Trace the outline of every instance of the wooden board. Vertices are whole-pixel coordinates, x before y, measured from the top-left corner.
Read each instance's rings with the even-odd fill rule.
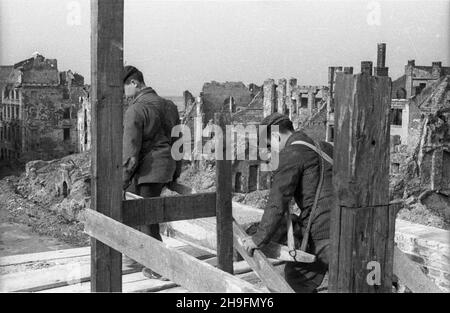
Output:
[[[217,247],[218,267],[223,270],[229,273],[233,273],[233,228],[232,224],[233,220],[232,215],[232,176],[231,159],[227,155],[231,147],[227,147],[226,126],[231,124],[231,118],[230,114],[220,113],[216,113],[214,117],[215,125],[219,126],[222,131],[222,134],[215,133],[216,144],[219,143],[221,147],[216,152],[216,164],[215,168],[216,172],[216,221]],[[223,152],[221,158],[217,156],[217,152]]]
[[[142,199],[128,200],[123,201],[122,210],[122,222],[127,225],[132,226],[155,224],[167,222],[216,216],[216,195],[214,191],[209,193],[205,193],[190,195],[162,197],[158,197]]]
[[[389,184],[385,185],[389,180],[390,148],[390,124],[389,120],[390,108],[391,80],[387,77],[376,77],[365,75],[352,75],[338,73],[336,83],[336,105],[335,120],[336,134],[334,144],[333,165],[333,179],[337,200],[340,206],[357,208],[389,204]]]
[[[85,248],[71,249],[42,253],[18,255],[12,260],[16,263],[9,263],[9,257],[5,257],[3,264],[7,267],[13,268],[17,270],[9,274],[0,275],[0,292],[10,292],[25,291],[32,292],[50,289],[64,288],[65,285],[67,290],[71,288],[76,289],[78,285],[90,281],[90,247]],[[163,237],[164,243],[170,247],[189,254],[198,259],[208,259],[215,256],[209,252],[192,246],[171,238]],[[128,258],[124,257],[122,271],[123,275],[140,271],[142,267],[134,263]],[[22,263],[21,260],[26,260],[26,263]]]
[[[256,249],[254,252],[253,256],[248,255],[244,249],[242,245],[242,240],[248,236],[242,228],[235,222],[233,223],[234,237],[234,246],[236,249],[247,262],[254,271],[265,285],[267,286],[269,290],[276,292],[289,293],[293,293],[294,291],[281,275],[277,272],[269,261],[264,254],[260,250]]]
[[[129,274],[123,276],[123,289],[122,287],[124,293],[147,292],[158,292],[162,290],[169,289],[179,286],[171,281],[163,281],[156,279],[147,279],[140,271],[135,273]],[[87,281],[80,284],[74,284],[62,287],[43,290],[39,293],[86,293],[90,292],[90,283],[91,282]]]
[[[164,244],[130,227],[120,223],[110,218],[92,210],[86,210],[86,220],[85,231],[91,236],[118,250],[132,258],[138,262],[168,278],[172,281],[191,291],[198,292],[259,292],[261,291],[248,283],[239,279],[228,273],[224,272],[189,255],[169,248]]]
[[[78,257],[78,262],[73,262],[68,264],[60,265],[39,269],[8,274],[0,276],[0,292],[32,292],[74,284],[89,281],[91,277],[90,258],[86,257],[81,260]],[[135,267],[131,267],[132,263],[129,261],[123,264],[121,273],[126,274],[140,271]]]
[[[163,281],[155,279],[149,279],[145,277],[139,272],[125,275],[123,277],[123,292],[127,293],[136,292],[143,293],[141,292],[174,293],[181,292],[185,293],[190,291],[170,281]],[[39,293],[88,293],[90,290],[90,282],[87,281],[79,284],[76,284],[39,291]],[[251,269],[245,261],[233,263],[238,277],[252,283],[260,283],[259,279],[256,275],[251,273]],[[217,264],[217,258],[210,258],[203,261],[212,265]],[[279,262],[274,262],[273,264],[276,268],[278,272],[282,272],[279,267]]]
[[[45,252],[34,253],[15,255],[0,257],[0,267],[13,266],[36,262],[45,262],[63,259],[69,259],[77,257],[90,256],[90,247],[82,247],[84,248],[79,248],[58,250]]]
[[[167,224],[167,228],[168,236],[197,244],[209,249],[216,250],[217,247],[215,238],[216,236],[215,219],[211,218],[204,218],[206,219],[201,219],[170,223]],[[274,242],[269,243],[260,250],[269,258],[281,261],[293,261],[293,258],[290,256],[288,247]],[[311,263],[315,261],[316,257],[313,255],[296,249],[296,260],[305,263]],[[256,209],[254,213],[250,210],[243,211],[248,215],[255,214],[255,219],[259,218],[260,210]],[[240,207],[236,207],[236,210],[232,210],[235,217],[239,216],[236,211],[240,211]]]
[[[123,121],[123,84],[122,80],[123,68],[123,13],[124,5],[123,0],[92,0],[91,5],[91,81],[92,125],[91,197],[91,208],[116,220],[121,220],[122,188],[122,143]],[[92,291],[103,292],[120,292],[122,287],[121,263],[122,259],[120,253],[93,239],[91,243],[92,273]]]
[[[391,80],[387,77],[375,77],[365,74],[352,75],[338,74],[336,81],[336,104],[335,119],[336,133],[334,144],[333,184],[335,189],[336,205],[331,214],[331,246],[329,287],[331,292],[391,292],[392,288],[394,234],[395,230],[395,209],[389,206],[389,201],[390,127],[389,118],[391,94]],[[369,276],[376,279],[370,281]]]

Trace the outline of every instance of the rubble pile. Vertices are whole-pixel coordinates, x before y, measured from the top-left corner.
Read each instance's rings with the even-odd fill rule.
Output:
[[[434,91],[424,99],[418,99],[421,116],[414,121],[415,125],[412,136],[407,145],[396,145],[395,141],[391,149],[391,159],[399,164],[399,169],[397,173],[391,173],[390,187],[391,191],[391,199],[403,199],[404,208],[399,214],[400,218],[422,224],[446,229],[450,229],[450,91],[448,77],[430,89]]]
[[[69,221],[77,221],[81,219],[79,215],[82,210],[90,205],[90,153],[81,153],[68,156],[63,158],[50,161],[33,161],[26,164],[25,173],[20,176],[16,186],[17,192],[24,198],[61,215]]]

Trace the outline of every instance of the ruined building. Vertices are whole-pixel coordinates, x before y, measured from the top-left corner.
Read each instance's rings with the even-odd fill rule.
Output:
[[[433,62],[431,66],[416,66],[414,60],[409,60],[405,68],[405,74],[393,81],[392,92],[392,122],[391,135],[399,135],[402,144],[408,144],[408,139],[411,127],[411,122],[418,113],[418,105],[417,101],[410,101],[412,100],[423,97],[422,92],[428,87],[432,87],[444,77],[450,75],[450,67],[442,67],[442,62]],[[426,92],[430,92],[429,88]]]
[[[185,104],[186,109],[185,113],[182,117],[182,122],[190,128],[193,138],[195,138],[195,134],[201,133],[206,126],[213,123],[215,112],[230,112],[232,119],[232,123],[246,126],[251,125],[257,125],[261,121],[263,108],[262,105],[263,94],[262,87],[252,84],[247,86],[241,82],[233,82],[219,83],[214,81],[210,83],[205,83],[199,96],[196,100],[189,92],[184,92]],[[261,173],[259,167],[260,161],[256,160],[236,161],[233,162],[233,186],[236,192],[247,192],[259,189],[266,189],[268,182],[268,176]],[[193,139],[192,143],[193,150],[192,155],[188,156],[192,161],[200,159],[199,154],[203,152],[198,150]],[[205,145],[210,138],[202,138],[202,145]],[[248,139],[245,144],[248,145]],[[203,158],[207,157],[203,154]],[[236,136],[236,143],[238,139]]]
[[[276,85],[273,79],[266,80],[262,87],[251,83],[247,86],[240,82],[229,82],[223,83],[213,82],[204,84],[202,91],[198,99],[194,100],[190,93],[185,93],[186,111],[182,121],[191,128],[191,134],[199,132],[212,122],[216,112],[230,112],[233,125],[246,127],[257,126],[264,117],[274,112],[278,112],[288,115],[295,121],[306,120],[317,112],[326,108],[325,104],[328,94],[328,88],[324,86],[317,86],[297,85],[297,79],[293,78],[288,81],[284,79],[278,80]],[[248,136],[245,142],[246,160],[234,160],[233,165],[233,187],[236,192],[250,192],[256,190],[267,189],[270,185],[270,177],[269,173],[261,169],[262,161],[258,159],[254,160],[248,160],[249,143],[250,144]],[[194,146],[193,159],[199,153]],[[203,144],[209,139],[204,138]],[[236,143],[240,139],[235,137]]]
[[[39,159],[45,160],[59,158],[63,156],[77,152],[77,129],[76,124],[78,107],[80,103],[80,98],[85,94],[84,87],[84,78],[80,75],[71,71],[58,72],[57,59],[47,59],[36,52],[33,57],[10,66],[0,66],[0,87],[1,93],[0,116],[0,160],[5,161],[17,160],[21,162]]]
[[[415,66],[413,61],[409,61],[405,68],[405,74],[393,83],[393,94],[391,114],[391,173],[394,197],[408,199],[408,204],[413,205],[417,203],[431,208],[450,220],[450,68],[441,66],[441,62],[433,62],[433,66]]]

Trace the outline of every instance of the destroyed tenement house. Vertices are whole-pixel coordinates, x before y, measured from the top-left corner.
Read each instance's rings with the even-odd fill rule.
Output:
[[[57,60],[49,60],[36,53],[33,57],[12,66],[0,66],[1,107],[0,112],[0,157],[4,160],[19,160],[23,162],[36,159],[47,160],[78,152],[89,151],[91,146],[91,107],[88,87],[84,85],[83,77],[70,71],[58,72]],[[448,213],[444,208],[449,206],[450,179],[449,90],[448,84],[450,68],[442,66],[441,62],[433,62],[431,66],[417,66],[412,59],[405,67],[405,74],[392,82],[391,118],[391,177],[392,197],[409,199],[409,203],[419,202],[425,204],[429,202]],[[192,134],[202,130],[213,121],[215,112],[230,112],[233,125],[257,126],[264,117],[274,112],[279,112],[289,116],[297,129],[302,129],[314,139],[332,142],[334,137],[334,100],[336,76],[340,73],[353,73],[353,67],[332,66],[328,68],[328,86],[299,85],[296,78],[274,80],[269,78],[261,85],[251,84],[247,86],[241,82],[205,83],[199,97],[195,98],[188,90],[184,92],[184,107],[181,112],[182,122],[190,127]],[[233,187],[236,192],[248,192],[268,189],[270,185],[270,174],[261,169],[262,160],[248,160],[251,138],[245,138],[246,160],[233,160]],[[377,67],[372,67],[372,61],[361,61],[361,71],[378,76],[387,76],[386,57],[386,44],[378,44]],[[190,158],[199,153],[193,144],[194,150]],[[209,138],[203,138],[204,144]]]
[[[11,66],[0,66],[0,75],[1,104],[0,109],[0,157],[4,162],[17,161],[24,162],[38,159],[47,160],[57,158],[78,152],[77,117],[77,111],[80,104],[80,99],[86,95],[84,84],[84,78],[80,75],[71,71],[58,72],[57,59],[47,59],[36,52],[32,58],[22,61]]]
[[[192,133],[205,128],[208,124],[213,122],[214,112],[231,112],[231,121],[234,126],[241,125],[245,127],[252,125],[258,125],[264,117],[274,112],[278,112],[289,115],[296,125],[301,124],[309,119],[319,112],[326,112],[326,103],[328,95],[328,86],[312,86],[298,85],[294,77],[288,81],[284,79],[280,79],[277,86],[272,78],[266,81],[262,87],[251,83],[248,87],[241,82],[231,82],[221,83],[213,82],[205,84],[199,97],[196,101],[189,92],[185,92],[186,111],[183,119],[185,124],[189,126]],[[250,160],[233,160],[233,187],[236,192],[247,192],[268,189],[270,185],[270,176],[268,172],[261,170],[261,160]],[[246,153],[249,149],[250,138],[245,138]],[[317,124],[311,123],[311,131],[315,128]],[[240,139],[235,138],[237,145]],[[317,125],[320,127],[325,125]]]
[[[450,73],[450,68],[441,66],[441,62],[433,62],[432,66],[415,66],[414,61],[409,61],[405,68],[405,74],[393,81],[392,89],[391,114],[391,174],[393,191],[391,197],[402,198],[414,195],[416,200],[427,202],[426,198],[439,204],[438,207],[449,207],[450,173],[449,92],[448,82]],[[353,73],[353,67],[332,66],[328,68],[328,86],[315,86],[299,85],[296,78],[275,80],[267,79],[261,87],[251,83],[248,87],[240,82],[229,82],[223,83],[213,82],[205,84],[199,97],[195,99],[189,92],[185,92],[185,114],[182,122],[189,125],[193,134],[196,130],[202,130],[207,124],[213,122],[214,112],[225,111],[231,113],[232,123],[245,126],[256,125],[266,116],[274,112],[280,112],[289,116],[293,122],[296,129],[302,129],[314,139],[333,142],[334,134],[334,100],[336,76],[340,73]],[[267,172],[261,171],[261,160],[234,160],[233,165],[233,187],[236,192],[248,192],[270,188],[270,181]],[[361,61],[361,72],[378,76],[388,76],[388,67],[386,67],[386,45],[382,43],[377,46],[377,62],[375,68],[372,61]],[[248,137],[245,150],[249,149]]]
[[[405,198],[411,203],[417,202],[433,208],[448,218],[450,214],[450,90],[449,82],[450,76],[450,67],[442,67],[441,62],[433,62],[432,66],[415,66],[415,62],[411,59],[405,67],[405,74],[393,82],[393,94],[391,116],[391,174],[393,178],[394,196]]]

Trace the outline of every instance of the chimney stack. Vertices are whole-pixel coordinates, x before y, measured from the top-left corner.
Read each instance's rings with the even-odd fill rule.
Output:
[[[375,67],[375,75],[378,76],[388,76],[388,69],[385,65],[386,59],[386,44],[384,43],[378,43],[377,48],[377,67]]]
[[[377,56],[377,67],[381,68],[385,67],[386,55],[386,44],[384,43],[378,43]]]

